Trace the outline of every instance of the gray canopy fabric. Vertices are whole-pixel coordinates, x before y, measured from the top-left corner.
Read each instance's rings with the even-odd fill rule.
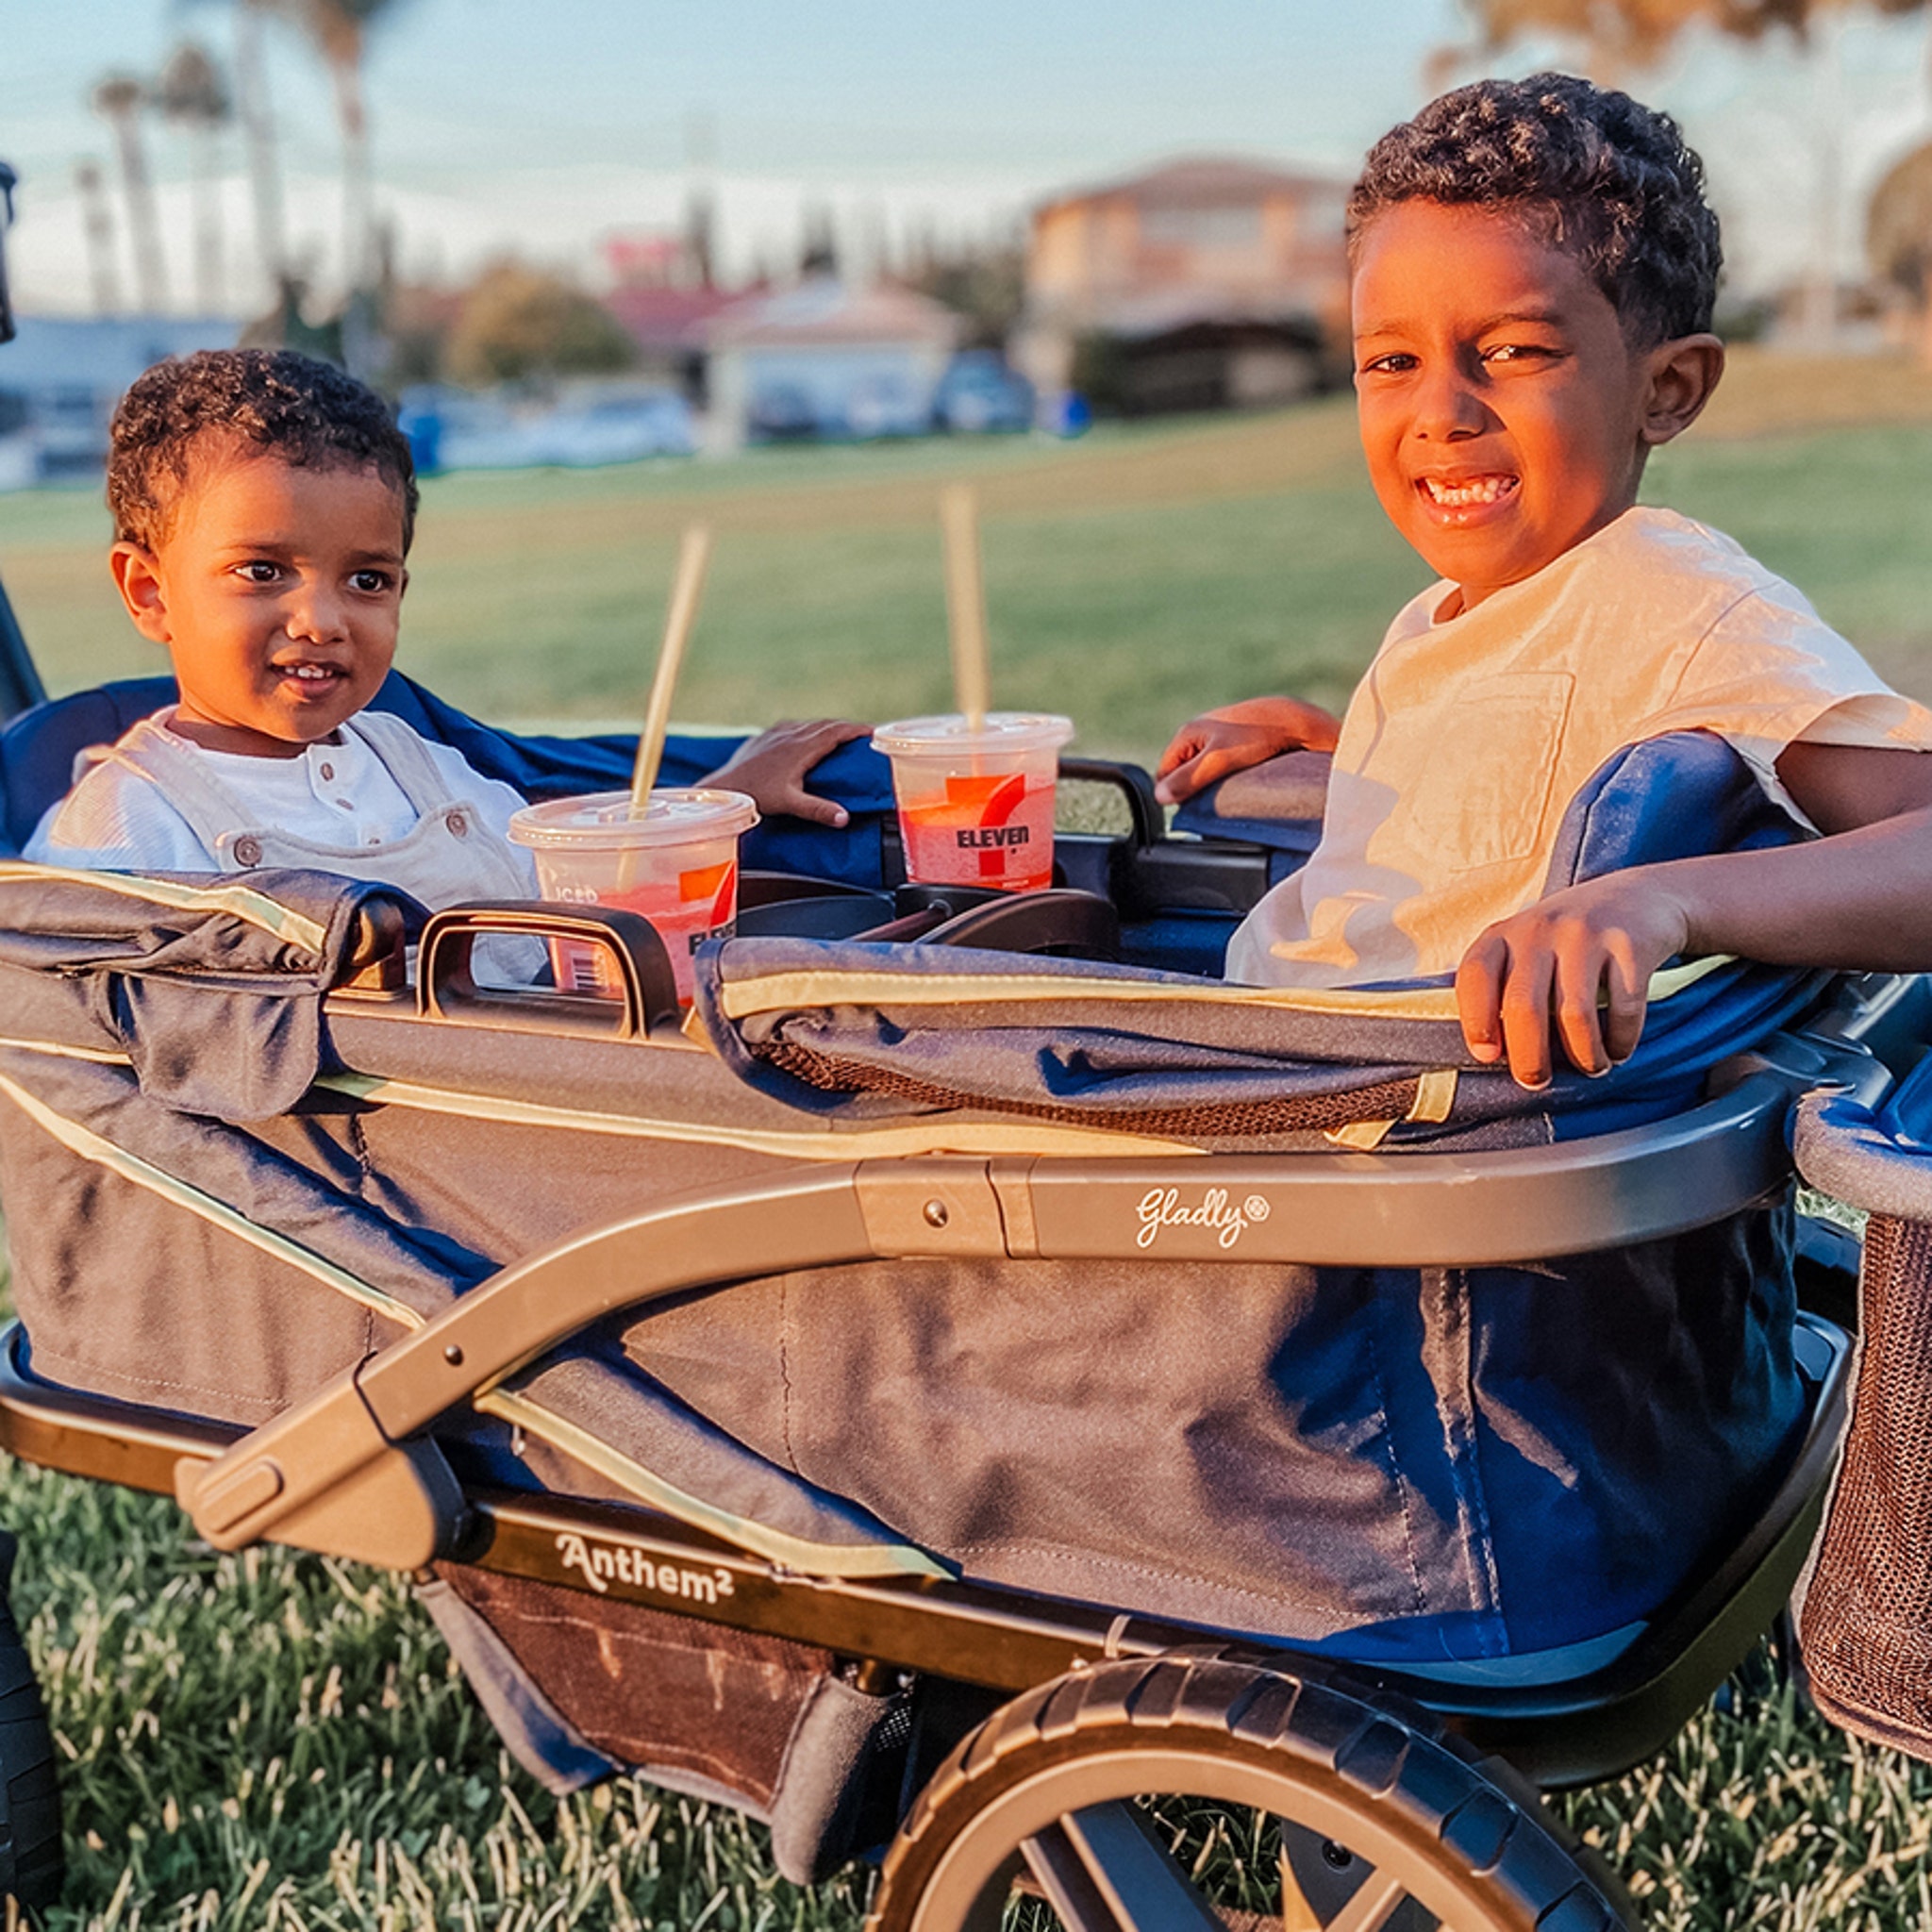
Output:
[[[900,1263],[801,1271],[689,1294],[541,1361],[448,1426],[457,1461],[478,1475],[666,1507],[794,1569],[830,1574],[927,1569],[1372,1656],[1488,1657],[1589,1639],[1643,1615],[1744,1512],[1797,1420],[1787,1224],[1775,1208],[1640,1249],[1522,1268],[1383,1270],[1208,1264]],[[1114,1125],[1005,1114],[994,1105],[863,1111],[791,1105],[695,1043],[572,1041],[321,1008],[342,966],[358,889],[308,875],[261,875],[242,903],[226,888],[0,872],[0,1181],[35,1374],[158,1408],[256,1422],[525,1254],[685,1190],[777,1174],[792,1163],[962,1145],[1018,1152],[1190,1149]],[[222,1068],[257,1055],[292,1086],[313,1046],[299,1100],[262,1118],[263,1077],[246,1069],[225,1104]],[[959,1012],[1009,991],[967,959]],[[1434,1024],[1400,1076],[1445,1057]]]

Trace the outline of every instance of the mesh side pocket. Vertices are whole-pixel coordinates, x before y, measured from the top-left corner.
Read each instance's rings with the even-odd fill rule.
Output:
[[[668,1788],[726,1802],[771,1825],[771,1848],[779,1872],[798,1884],[814,1884],[848,1857],[886,1788],[895,1796],[911,1701],[906,1690],[876,1697],[841,1679],[832,1652],[539,1581],[439,1562],[436,1577],[493,1632],[549,1711],[574,1733],[574,1742]],[[550,1776],[552,1789],[570,1789],[582,1775]]]
[[[1866,1229],[1860,1285],[1860,1354],[1843,1458],[1800,1618],[1803,1651],[1815,1700],[1825,1715],[1847,1731],[1932,1761],[1932,1224],[1874,1215]]]
[[[588,1742],[611,1760],[675,1786],[714,1789],[762,1819],[769,1818],[798,1718],[834,1667],[831,1653],[781,1639],[742,1632],[646,1607],[536,1581],[444,1563],[437,1573],[492,1627],[545,1697]]]

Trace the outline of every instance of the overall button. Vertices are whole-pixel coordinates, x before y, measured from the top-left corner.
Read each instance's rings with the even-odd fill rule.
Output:
[[[260,841],[252,835],[243,835],[235,841],[232,849],[233,855],[238,863],[244,867],[253,867],[260,864],[263,855]]]
[[[453,809],[446,814],[446,823],[451,833],[458,838],[467,838],[470,828],[467,815],[459,809]]]
[[[327,762],[323,762],[320,766],[320,775],[324,781],[332,781],[335,775],[334,766]]]

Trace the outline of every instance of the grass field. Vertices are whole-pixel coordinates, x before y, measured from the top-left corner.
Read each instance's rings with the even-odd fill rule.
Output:
[[[719,527],[718,561],[681,708],[692,721],[755,721],[819,711],[891,716],[943,701],[946,670],[932,491],[962,473],[980,481],[1000,698],[1073,711],[1087,748],[1151,757],[1174,724],[1210,702],[1283,686],[1339,705],[1391,611],[1424,575],[1383,525],[1361,479],[1343,400],[1282,416],[1099,433],[1084,442],[774,453],[732,465],[438,480],[428,485],[406,620],[406,666],[449,695],[498,718],[621,720],[638,708],[679,525],[701,508]],[[16,1596],[49,1700],[65,1771],[71,1880],[57,1926],[95,1928],[662,1928],[662,1932],[853,1932],[863,1906],[863,1874],[805,1894],[773,1877],[758,1828],[636,1786],[554,1803],[507,1762],[425,1620],[389,1578],[275,1550],[225,1557],[191,1543],[173,1506],[10,1466],[0,1470],[0,1515],[24,1540]],[[1564,1802],[1646,1899],[1660,1928],[1890,1931],[1932,1924],[1932,1773],[1847,1744],[1778,1692],[1738,1692],[1631,1778]],[[1902,687],[1932,697],[1932,378],[1890,365],[1816,367],[1741,358],[1707,427],[1655,466],[1650,493],[1714,522],[1798,582]],[[113,605],[100,559],[105,517],[92,498],[55,492],[0,500],[0,567],[56,691],[155,667]]]

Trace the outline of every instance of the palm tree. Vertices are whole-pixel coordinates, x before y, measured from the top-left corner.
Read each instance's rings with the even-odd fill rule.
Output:
[[[234,63],[240,118],[246,141],[258,254],[264,275],[280,301],[290,275],[274,112],[267,91],[267,76],[261,43],[262,15],[275,8],[275,0],[236,0]]]
[[[88,158],[76,162],[74,171],[75,184],[82,208],[94,311],[103,316],[117,313],[121,307],[118,281],[115,268],[112,214],[107,192],[104,174],[97,161]]]
[[[343,151],[343,231],[344,280],[352,292],[372,289],[376,275],[372,177],[367,116],[360,78],[368,31],[376,19],[393,5],[393,0],[254,0],[257,5],[268,5],[301,26],[320,53],[330,74]]]
[[[1917,147],[1896,163],[1876,187],[1867,207],[1866,252],[1874,272],[1906,296],[1919,324],[1921,358],[1932,364],[1932,142]]]
[[[167,277],[159,226],[140,122],[150,93],[147,85],[133,75],[117,73],[103,77],[91,92],[90,105],[108,121],[115,135],[136,261],[139,303],[149,313],[158,312],[167,307]]]
[[[167,120],[188,130],[192,140],[197,300],[206,313],[216,313],[223,306],[223,241],[216,161],[218,135],[233,115],[227,85],[210,57],[194,42],[183,42],[175,48],[162,71],[158,92],[158,105]]]

